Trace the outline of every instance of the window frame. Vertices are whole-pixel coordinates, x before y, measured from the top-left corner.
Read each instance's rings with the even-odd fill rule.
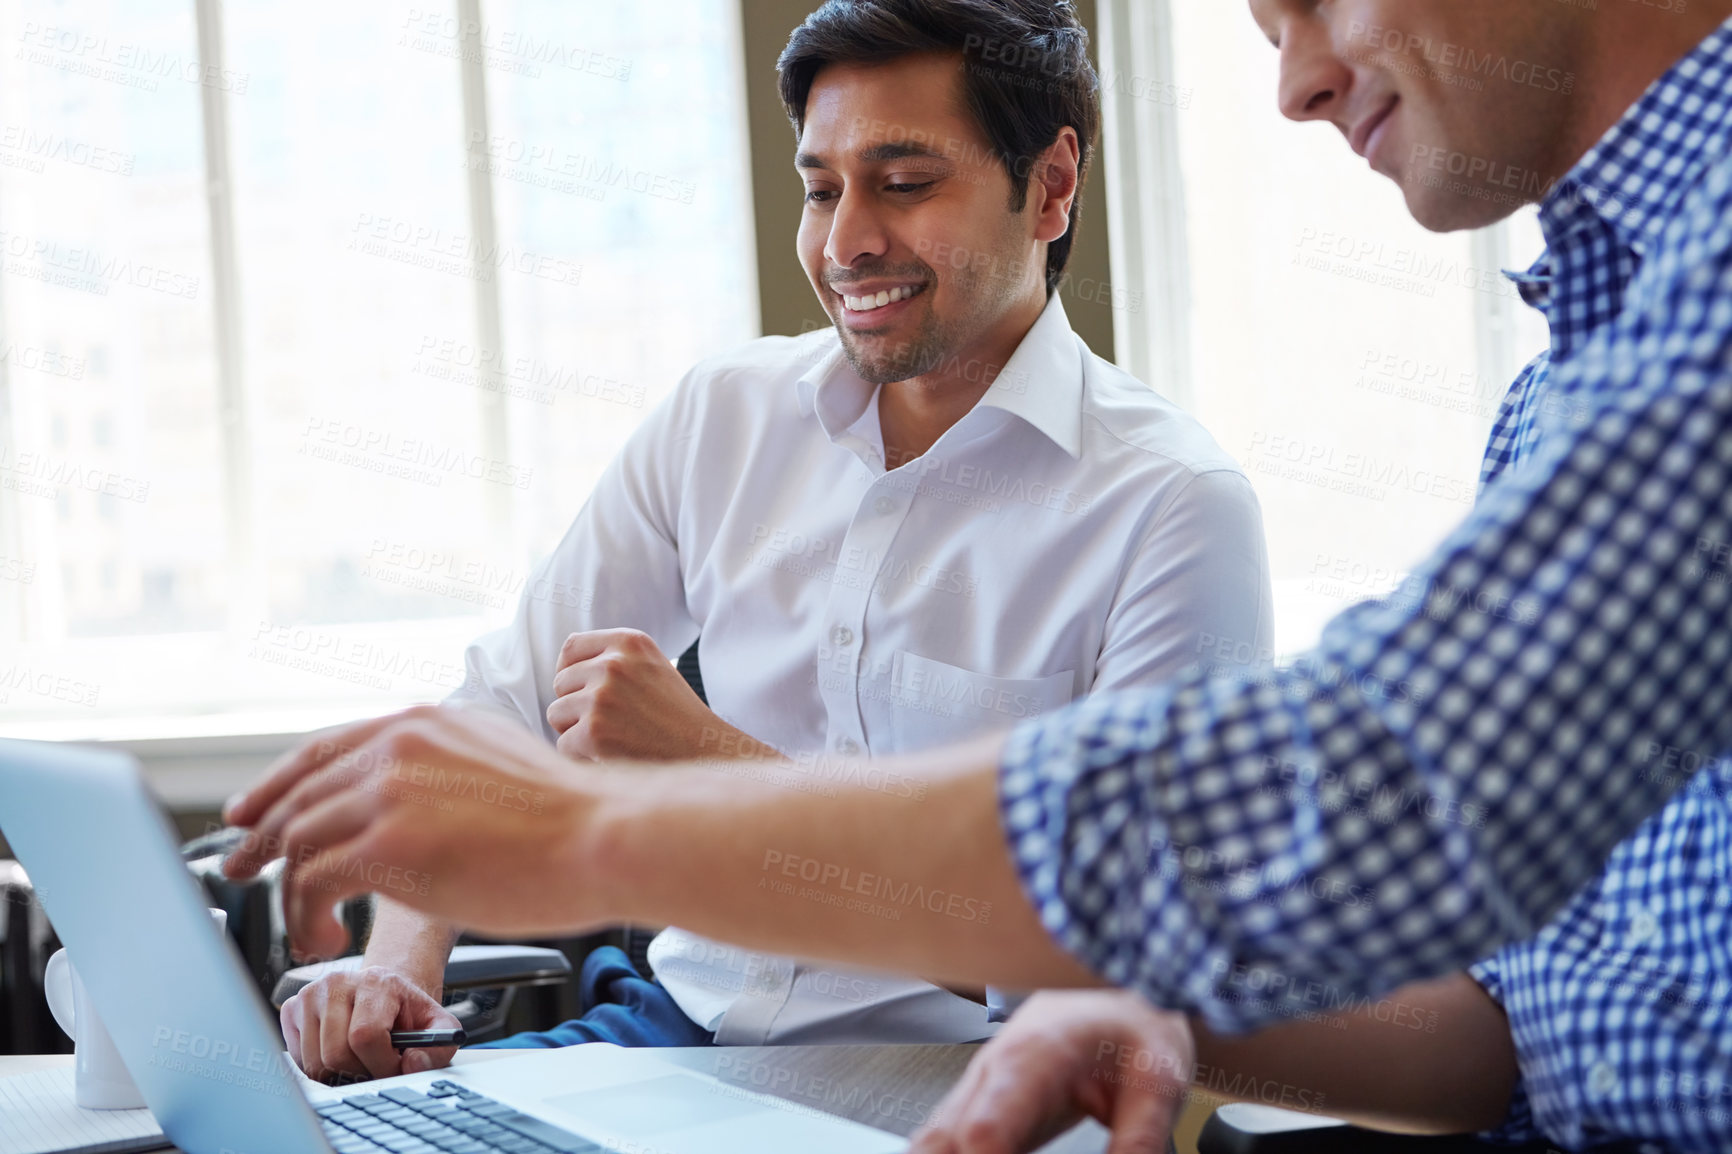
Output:
[[[261,505],[253,462],[259,438],[257,397],[249,395],[244,303],[234,189],[229,94],[222,85],[201,84],[198,104],[204,168],[204,208],[210,251],[222,521],[227,537],[224,580],[227,604],[221,631],[177,635],[173,643],[149,636],[102,638],[102,644],[126,652],[122,664],[145,664],[153,648],[217,646],[251,636],[259,622],[270,620],[263,557],[256,535]],[[143,717],[136,712],[0,721],[6,737],[77,741],[135,754],[172,802],[218,803],[238,764],[254,775],[261,759],[280,755],[308,731],[379,714],[378,703],[346,707],[335,694],[327,703],[211,703],[189,699],[173,709]],[[64,579],[56,533],[29,527],[18,494],[0,485],[0,559],[32,556],[38,570],[34,583],[0,582],[0,652],[30,647],[84,646],[96,638],[68,638],[68,620],[57,584]],[[469,225],[476,343],[505,359],[506,339],[500,278],[491,274],[486,255],[498,248],[497,180],[492,164],[466,164],[464,195]],[[452,81],[460,86],[464,153],[485,162],[490,116],[485,53],[458,52]],[[528,520],[508,486],[487,486],[488,547],[499,557],[527,554]],[[199,75],[225,75],[225,0],[190,0]],[[483,453],[491,460],[511,460],[509,399],[502,390],[477,389],[473,399]],[[9,362],[0,359],[0,461],[15,452],[17,412]],[[744,52],[743,4],[725,0],[723,11],[732,33],[719,50],[732,53],[736,78]],[[388,632],[413,623],[436,637],[473,618],[452,616],[371,623]],[[459,27],[482,27],[483,0],[446,0]],[[180,768],[206,763],[226,767],[208,789],[191,787]],[[728,95],[745,109],[744,84]],[[418,692],[402,699],[402,706],[430,695]],[[757,268],[753,264],[750,279],[756,301]]]
[[[1122,320],[1116,331],[1116,362],[1186,409],[1195,409],[1200,387],[1193,374],[1191,319],[1191,270],[1186,188],[1178,141],[1183,130],[1180,101],[1137,98],[1126,86],[1161,84],[1176,89],[1172,0],[1098,0],[1103,116],[1103,154],[1110,218],[1113,277],[1149,301],[1143,325]],[[1483,292],[1475,302],[1476,363],[1485,379],[1513,378],[1520,359],[1513,312],[1521,303]],[[1512,254],[1513,223],[1509,218],[1469,235],[1475,267],[1507,268]]]

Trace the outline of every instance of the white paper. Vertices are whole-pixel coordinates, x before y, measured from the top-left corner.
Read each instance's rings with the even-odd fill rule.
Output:
[[[168,1143],[149,1110],[90,1110],[77,1107],[74,1101],[74,1069],[68,1065],[0,1079],[0,1154],[56,1154],[69,1151],[104,1152],[140,1151],[158,1148]]]

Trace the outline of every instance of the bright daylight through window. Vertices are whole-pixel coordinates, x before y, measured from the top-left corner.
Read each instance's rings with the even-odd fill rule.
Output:
[[[198,731],[198,714],[219,728],[265,710],[288,728],[441,697],[460,679],[463,643],[504,616],[626,436],[697,358],[757,335],[737,6],[730,0],[660,0],[653,5],[514,0],[367,4],[249,0],[19,0],[0,8],[0,714],[11,733],[50,736]],[[714,285],[713,292],[668,291],[669,283]]]
[[[694,360],[755,335],[757,319],[737,9],[729,0],[671,0],[651,6],[501,0],[355,6],[235,0],[19,1],[0,13],[0,519],[0,720],[44,737],[147,733],[205,714],[218,729],[250,714],[290,728],[441,697],[460,680],[462,645],[510,609],[621,443]],[[1485,434],[1505,387],[1545,334],[1496,269],[1527,264],[1539,247],[1531,213],[1475,236],[1430,236],[1411,223],[1393,186],[1367,176],[1330,127],[1287,125],[1274,108],[1276,57],[1238,6],[1100,0],[1106,21],[1136,30],[1102,68],[1108,104],[1170,125],[1170,189],[1123,151],[1149,147],[1145,133],[1126,133],[1097,175],[1164,240],[1125,256],[1114,276],[1151,288],[1183,342],[1146,332],[1135,369],[1177,391],[1249,472],[1262,499],[1276,582],[1278,651],[1294,652],[1346,603],[1386,591],[1470,506]],[[1118,315],[1121,354],[1153,316],[1141,307]]]

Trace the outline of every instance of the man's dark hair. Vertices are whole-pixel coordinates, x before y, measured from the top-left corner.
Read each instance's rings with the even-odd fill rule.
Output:
[[[1086,177],[1100,128],[1099,81],[1087,55],[1088,35],[1069,0],[828,0],[795,30],[778,62],[780,95],[798,137],[803,133],[808,95],[818,73],[829,64],[880,63],[917,53],[955,53],[964,59],[966,100],[996,159],[1004,166],[1012,182],[1011,212],[1025,208],[1035,158],[1056,140],[1062,127],[1072,126],[1080,142],[1079,187],[1066,234],[1048,246],[1046,280],[1049,296],[1059,288],[1078,227],[1082,182]]]

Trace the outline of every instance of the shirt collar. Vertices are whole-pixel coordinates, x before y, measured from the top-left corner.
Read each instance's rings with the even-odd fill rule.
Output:
[[[1550,247],[1596,218],[1605,222],[1626,247],[1641,255],[1673,218],[1682,198],[1700,181],[1710,164],[1724,156],[1732,136],[1732,21],[1726,22],[1666,72],[1546,197],[1540,208],[1540,224]]]
[[[977,406],[1000,409],[1028,423],[1074,459],[1080,458],[1084,383],[1083,347],[1073,330],[1056,292]]]
[[[1081,454],[1084,354],[1056,293],[970,414],[962,419],[967,421],[982,409],[996,409],[1025,421],[1076,460]],[[838,345],[799,378],[797,385],[802,412],[817,416],[827,436],[835,442],[855,428],[878,391],[853,371]]]
[[[876,388],[853,373],[838,341],[797,379],[797,388],[802,415],[816,415],[826,434],[834,441],[859,419],[876,393]]]

